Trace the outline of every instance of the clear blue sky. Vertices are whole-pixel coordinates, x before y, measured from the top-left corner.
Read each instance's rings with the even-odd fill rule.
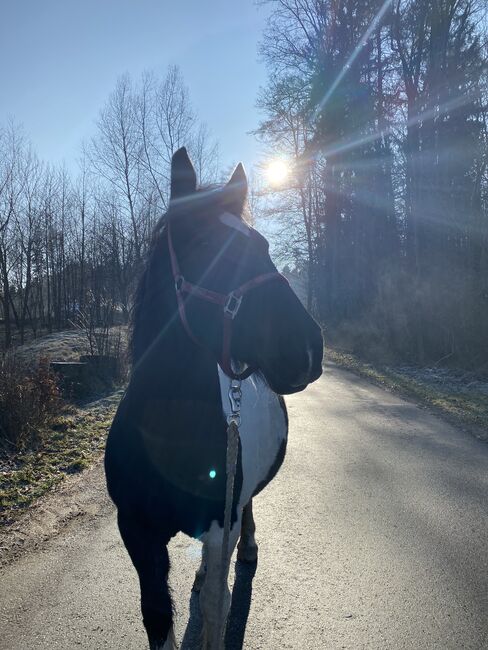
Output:
[[[258,62],[257,46],[266,20],[266,10],[256,6],[253,0],[3,0],[0,9],[0,124],[10,116],[21,122],[41,157],[56,164],[64,159],[71,168],[78,155],[81,141],[93,133],[93,122],[120,74],[128,72],[136,78],[145,68],[163,72],[169,63],[179,65],[190,91],[194,107],[220,142],[223,166],[242,160],[248,168],[260,157],[259,146],[246,132],[256,127],[259,117],[254,106],[258,89],[265,79],[264,66]]]

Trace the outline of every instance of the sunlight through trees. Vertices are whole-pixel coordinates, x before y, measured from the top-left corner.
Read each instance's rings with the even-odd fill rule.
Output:
[[[277,194],[270,211],[281,224],[277,241],[278,254],[308,280],[308,303],[328,329],[329,337],[374,359],[431,362],[448,359],[475,367],[488,363],[488,221],[487,128],[486,6],[479,0],[398,0],[394,2],[325,0],[270,0],[271,18],[260,49],[269,70],[269,80],[258,100],[264,116],[257,133],[270,149],[290,156],[298,170],[292,187]]]

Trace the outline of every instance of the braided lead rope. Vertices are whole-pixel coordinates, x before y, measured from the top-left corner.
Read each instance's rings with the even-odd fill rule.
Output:
[[[227,438],[226,470],[227,474],[224,519],[223,539],[221,551],[220,584],[218,607],[218,612],[220,624],[220,647],[224,648],[226,623],[227,619],[224,612],[224,594],[227,587],[228,575],[228,567],[230,563],[230,554],[229,543],[234,486],[236,471],[238,452],[240,417],[241,384],[240,380],[231,380],[229,395],[231,406],[231,412],[228,417]]]

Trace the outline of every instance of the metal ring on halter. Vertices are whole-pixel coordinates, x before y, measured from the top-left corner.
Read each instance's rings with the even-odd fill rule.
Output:
[[[230,316],[231,319],[234,319],[239,310],[242,300],[242,296],[238,296],[232,291],[228,296],[223,308],[224,314]]]

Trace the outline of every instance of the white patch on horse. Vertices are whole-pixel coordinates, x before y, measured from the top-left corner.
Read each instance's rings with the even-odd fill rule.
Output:
[[[229,555],[231,557],[241,533],[243,508],[250,500],[259,484],[265,481],[277,457],[282,444],[287,434],[286,418],[277,395],[270,390],[265,383],[254,375],[241,382],[242,397],[240,434],[242,457],[243,482],[237,509],[237,519],[231,527],[229,538]],[[200,605],[203,618],[204,638],[208,648],[221,648],[220,630],[220,618],[218,610],[220,590],[220,576],[223,529],[214,519],[208,529],[200,538],[203,543],[203,560],[197,587],[200,588]],[[223,411],[226,418],[230,411],[228,395],[230,380],[218,366]],[[224,600],[224,624],[227,617],[231,602],[231,597],[228,585],[223,594]],[[228,576],[229,565],[225,571]]]
[[[214,649],[220,648],[220,623],[224,623],[224,629],[231,603],[231,595],[228,586],[228,575],[231,557],[237,543],[240,534],[242,521],[242,511],[238,511],[238,516],[231,528],[229,536],[229,563],[226,568],[227,586],[224,590],[223,599],[224,614],[222,622],[220,618],[219,606],[221,579],[221,559],[223,536],[223,529],[216,520],[212,521],[210,528],[201,537],[204,547],[203,554],[205,558],[205,577],[201,587],[199,599],[203,620],[203,633],[207,643],[204,647]]]
[[[221,214],[219,218],[221,222],[230,227],[234,229],[239,231],[245,235],[249,237],[251,233],[250,229],[242,219],[231,213],[227,212]]]
[[[254,375],[242,381],[241,424],[239,428],[242,452],[243,483],[238,507],[243,508],[250,500],[258,485],[265,480],[272,466],[287,435],[286,419],[278,397],[263,381]],[[230,380],[218,367],[222,403],[225,417],[230,413],[230,406],[228,394]]]

